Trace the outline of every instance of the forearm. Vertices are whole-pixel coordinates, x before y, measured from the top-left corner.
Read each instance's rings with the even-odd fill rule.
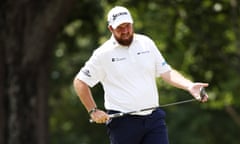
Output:
[[[75,90],[80,99],[80,100],[83,104],[88,112],[92,110],[92,109],[97,107],[95,102],[92,96],[90,89],[87,84],[86,84],[80,80],[76,78],[75,77],[73,84]]]
[[[175,70],[172,70],[163,74],[162,75],[163,80],[170,84],[171,85],[175,87],[189,91],[189,89],[194,83],[190,80],[186,78],[181,74]]]

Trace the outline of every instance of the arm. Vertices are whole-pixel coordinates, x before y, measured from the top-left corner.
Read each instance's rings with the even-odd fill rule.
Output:
[[[195,83],[186,78],[178,72],[176,70],[173,70],[166,72],[161,75],[164,81],[175,87],[188,91],[193,97],[203,102],[206,102],[208,98],[208,95],[207,95],[202,99],[201,100],[200,93],[200,88],[209,86],[208,85],[208,83]]]
[[[76,92],[80,99],[80,100],[83,104],[89,113],[92,120],[96,122],[97,123],[105,123],[109,118],[107,114],[104,111],[97,109],[97,106],[92,96],[90,89],[87,84],[80,80],[76,78],[75,78],[73,82],[73,85]]]

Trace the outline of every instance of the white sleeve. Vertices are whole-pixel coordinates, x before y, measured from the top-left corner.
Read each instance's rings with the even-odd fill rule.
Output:
[[[81,69],[77,75],[76,77],[80,80],[84,81],[87,84],[91,87],[95,86],[98,82],[102,80],[104,76],[104,73],[102,65],[100,60],[100,56],[98,55],[96,51],[95,51],[88,61],[85,64]]]
[[[155,44],[151,39],[150,41],[151,45],[155,59],[156,73],[156,77],[162,76],[160,75],[164,73],[171,70],[171,67],[166,61],[159,50]]]

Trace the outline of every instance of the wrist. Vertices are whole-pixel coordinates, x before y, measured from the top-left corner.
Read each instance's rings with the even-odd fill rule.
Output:
[[[97,107],[96,107],[92,108],[92,109],[88,111],[88,114],[91,115],[91,114],[96,112],[97,111]]]
[[[187,91],[189,91],[190,92],[194,85],[194,83],[192,83],[187,86]]]

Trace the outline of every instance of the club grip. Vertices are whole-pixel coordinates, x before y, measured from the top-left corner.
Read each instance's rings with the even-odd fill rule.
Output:
[[[207,94],[207,93],[204,87],[201,87],[200,90],[200,96],[202,100]]]

